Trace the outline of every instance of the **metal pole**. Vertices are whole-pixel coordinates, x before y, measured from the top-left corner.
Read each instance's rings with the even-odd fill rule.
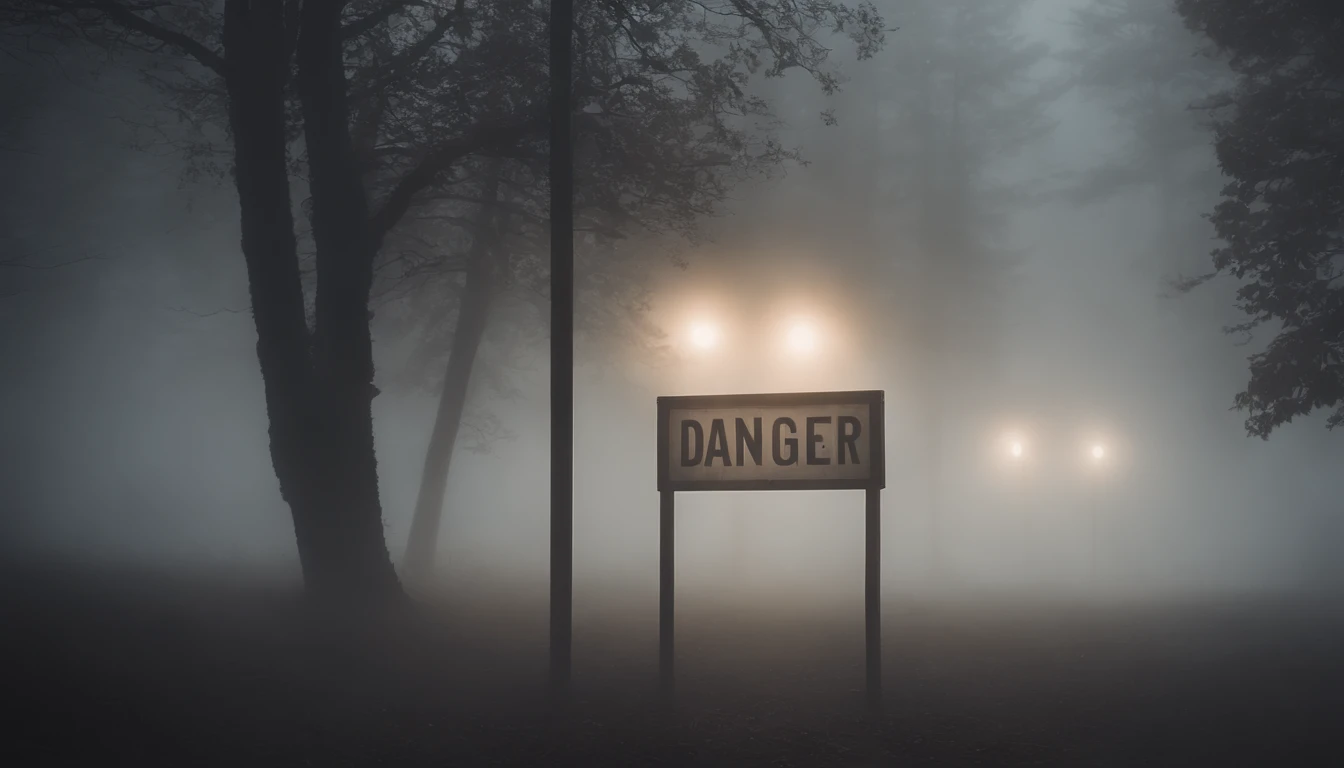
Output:
[[[673,691],[674,675],[674,629],[675,533],[674,492],[663,490],[660,494],[660,544],[659,639],[659,660],[660,690],[665,699],[670,699]]]
[[[571,666],[572,610],[573,452],[573,281],[573,172],[571,126],[571,50],[573,31],[573,0],[551,0],[550,78],[551,82],[550,159],[551,337],[551,532],[550,565],[550,671],[552,686],[558,693],[568,690]]]
[[[881,489],[870,488],[865,491],[866,542],[865,551],[865,611],[866,647],[866,684],[868,705],[874,709],[880,708],[882,696],[881,687],[881,633],[880,612],[881,608],[880,587],[881,535]]]

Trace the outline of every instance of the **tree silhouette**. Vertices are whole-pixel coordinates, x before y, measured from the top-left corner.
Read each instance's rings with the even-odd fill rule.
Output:
[[[1344,30],[1344,6],[1325,0],[1178,0],[1177,7],[1190,28],[1208,37],[1228,57],[1237,82],[1219,98],[1214,129],[1215,146],[1221,171],[1230,179],[1210,217],[1222,244],[1211,253],[1215,271],[1244,281],[1237,293],[1239,307],[1249,318],[1230,330],[1247,333],[1268,325],[1274,335],[1265,349],[1250,356],[1250,379],[1235,399],[1235,407],[1247,413],[1247,432],[1266,439],[1276,428],[1319,409],[1334,409],[1326,424],[1332,428],[1344,422],[1344,291],[1339,284],[1344,268],[1344,131],[1344,63],[1338,42]]]
[[[305,582],[311,596],[337,604],[369,604],[402,594],[383,536],[371,403],[376,394],[369,306],[378,266],[400,250],[395,247],[408,213],[439,210],[476,189],[482,160],[500,156],[532,169],[545,154],[545,46],[534,45],[545,27],[544,3],[250,0],[195,0],[172,4],[143,0],[17,0],[0,7],[7,40],[38,38],[94,46],[130,65],[165,96],[182,129],[175,134],[189,175],[230,175],[240,203],[241,234],[269,422],[271,456],[283,497],[291,509]],[[828,83],[818,29],[840,27],[865,51],[881,43],[880,21],[870,7],[826,1],[734,0],[721,4],[611,1],[586,5],[580,24],[578,74],[594,56],[621,63],[619,79],[580,82],[574,116],[619,155],[622,123],[639,114],[630,108],[651,100],[700,102],[735,109],[744,103],[737,82],[755,66],[810,66]],[[619,219],[631,204],[681,193],[673,185],[688,177],[646,178],[645,187],[614,188],[599,176],[587,189],[596,207]],[[686,119],[681,143],[658,148],[664,156],[688,163],[727,140],[730,153],[751,152],[713,123]],[[294,216],[290,187],[306,186],[303,230]],[[726,50],[720,59],[703,60],[691,40]]]

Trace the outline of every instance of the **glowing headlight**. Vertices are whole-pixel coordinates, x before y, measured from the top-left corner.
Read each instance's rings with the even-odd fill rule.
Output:
[[[795,323],[789,328],[786,339],[788,349],[795,354],[802,355],[810,354],[817,349],[819,341],[819,335],[816,329],[812,324],[800,321]]]
[[[721,336],[719,329],[714,325],[707,323],[695,323],[690,330],[690,341],[695,348],[707,351],[718,346]]]

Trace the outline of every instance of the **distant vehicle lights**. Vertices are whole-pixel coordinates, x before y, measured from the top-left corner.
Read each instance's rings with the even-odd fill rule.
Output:
[[[817,324],[809,319],[798,319],[785,324],[782,328],[780,339],[780,348],[783,354],[789,357],[800,358],[813,356],[821,350],[822,335]],[[723,345],[724,333],[721,325],[709,319],[698,319],[688,324],[685,336],[687,345],[693,350],[699,353],[706,353],[716,349]]]
[[[1031,446],[1024,432],[1017,430],[1001,434],[995,452],[1010,464],[1027,463],[1027,459],[1031,458],[1034,465],[1040,460],[1051,463],[1064,459],[1068,454],[1059,454],[1049,444],[1036,447]],[[1079,443],[1073,454],[1082,465],[1100,470],[1104,467],[1113,463],[1113,447],[1109,441],[1095,438],[1090,438]]]

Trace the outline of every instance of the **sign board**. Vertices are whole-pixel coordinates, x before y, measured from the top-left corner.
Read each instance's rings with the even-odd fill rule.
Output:
[[[885,485],[883,392],[877,391],[824,392],[658,397],[658,489],[662,491],[855,489],[882,489]]]
[[[669,697],[673,689],[675,592],[675,495],[677,491],[852,489],[865,489],[865,633],[867,693],[870,706],[881,707],[880,541],[881,491],[885,486],[884,395],[882,391],[830,392],[658,397],[658,489],[660,493],[659,553],[659,662],[661,691]]]

